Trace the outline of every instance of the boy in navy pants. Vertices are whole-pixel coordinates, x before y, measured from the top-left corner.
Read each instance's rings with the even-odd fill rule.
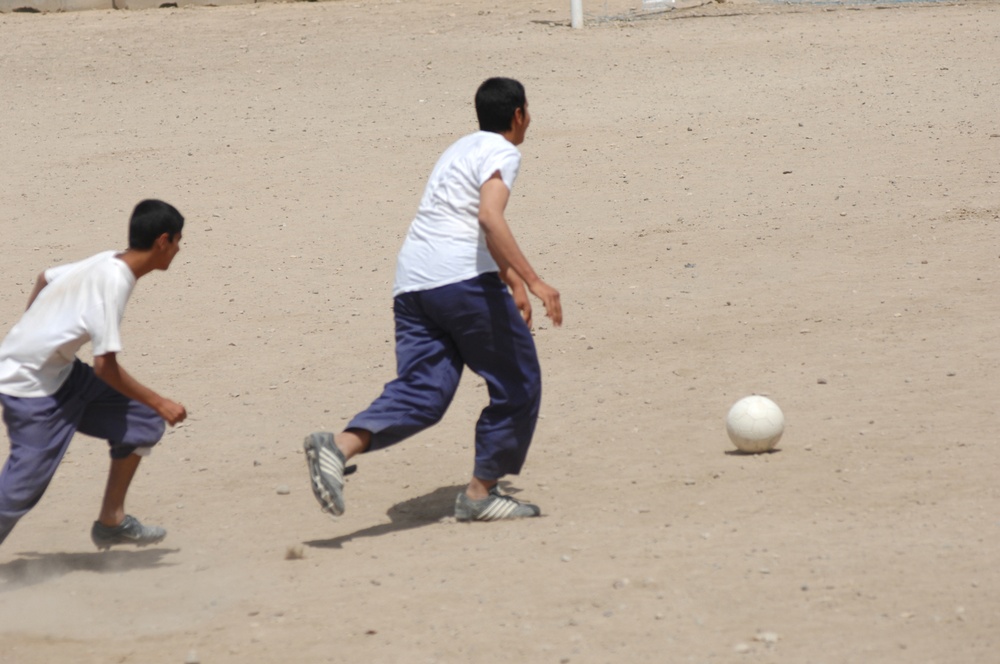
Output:
[[[368,408],[354,417],[342,433],[314,432],[304,442],[313,491],[324,512],[337,516],[344,512],[343,487],[345,462],[356,454],[388,447],[437,423],[450,405],[465,365],[486,381],[491,400],[477,421],[473,475],[466,489],[456,497],[455,516],[463,521],[540,516],[540,508],[500,493],[496,483],[503,475],[520,473],[537,421],[541,395],[540,369],[530,328],[532,314],[528,291],[540,299],[554,325],[562,325],[560,293],[540,279],[520,250],[503,214],[520,165],[520,146],[531,121],[523,85],[510,78],[490,78],[478,88],[474,102],[481,130],[460,139],[443,153],[432,172],[398,258],[393,295],[398,376]]]
[[[37,504],[56,471],[75,432],[106,439],[110,447],[111,464],[103,504],[91,531],[92,542],[102,550],[118,544],[148,545],[161,541],[167,533],[162,527],[144,525],[124,511],[125,495],[141,460],[162,437],[165,427],[185,420],[185,407],[161,396],[136,380],[116,360],[121,349],[120,326],[125,306],[137,280],[153,270],[166,270],[179,250],[184,219],[176,209],[163,201],[145,200],[136,206],[129,222],[129,247],[125,252],[106,251],[76,263],[50,268],[39,275],[25,312],[0,345],[0,402],[10,441],[10,453],[0,473],[0,544],[4,541],[19,519]],[[92,344],[93,368],[76,358],[76,353],[88,341]]]

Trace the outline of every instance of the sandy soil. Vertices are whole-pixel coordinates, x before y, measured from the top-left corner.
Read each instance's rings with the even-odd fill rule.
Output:
[[[0,659],[4,664],[241,662],[969,662],[1000,662],[1000,466],[997,450],[1000,179],[1000,6],[989,1],[858,9],[717,3],[641,19],[623,2],[588,3],[588,29],[570,30],[568,3],[363,1],[0,17],[1,201],[0,324],[11,327],[40,268],[123,245],[127,214],[143,196],[168,199],[188,217],[184,249],[171,270],[141,280],[126,315],[123,365],[191,411],[144,465],[130,495],[129,511],[171,531],[160,547],[98,553],[88,540],[108,465],[102,442],[78,438],[42,502],[0,547]],[[545,377],[543,416],[525,472],[507,487],[544,508],[543,519],[488,525],[454,523],[451,504],[471,468],[471,431],[486,392],[471,374],[441,425],[391,450],[363,457],[347,488],[348,513],[334,523],[320,513],[308,485],[300,439],[312,429],[337,429],[393,376],[390,288],[396,253],[432,163],[447,143],[474,128],[471,94],[482,79],[499,73],[525,81],[534,120],[508,216],[542,276],[562,290],[567,323],[535,326]],[[781,404],[789,422],[778,452],[754,457],[733,453],[722,422],[732,401],[757,391]]]

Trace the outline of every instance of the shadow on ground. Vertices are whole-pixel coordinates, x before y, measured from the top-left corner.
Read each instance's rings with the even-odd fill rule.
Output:
[[[149,569],[168,565],[163,561],[163,557],[178,550],[158,548],[144,550],[73,553],[51,553],[25,552],[18,554],[19,558],[0,565],[0,593],[36,584],[74,572],[120,573],[138,569]]]
[[[341,548],[344,543],[358,538],[379,536],[398,531],[420,527],[439,522],[454,515],[455,498],[459,492],[465,489],[465,485],[440,487],[431,493],[396,504],[386,512],[391,522],[377,525],[334,538],[325,540],[315,540],[304,542],[306,546],[321,548]],[[508,481],[500,481],[501,491],[512,495],[521,491],[511,486]]]
[[[327,540],[314,540],[305,542],[304,545],[320,548],[341,548],[344,543],[358,538],[379,536],[398,531],[420,527],[439,522],[444,518],[453,515],[455,498],[459,491],[464,490],[464,485],[440,487],[428,494],[398,503],[386,511],[391,523],[384,523]]]

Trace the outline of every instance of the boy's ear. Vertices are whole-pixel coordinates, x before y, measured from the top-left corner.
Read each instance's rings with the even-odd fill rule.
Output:
[[[515,108],[514,113],[510,120],[510,125],[507,131],[513,131],[518,124],[521,120],[523,111],[519,108]]]
[[[164,232],[156,238],[155,244],[156,248],[162,250],[166,248],[170,243],[169,233]]]

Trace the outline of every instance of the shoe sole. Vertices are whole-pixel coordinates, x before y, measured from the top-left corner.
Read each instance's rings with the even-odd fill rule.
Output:
[[[313,492],[323,511],[332,517],[341,516],[345,510],[342,491],[338,493],[335,487],[331,487],[331,491],[323,480],[322,468],[324,461],[328,467],[335,462],[343,463],[338,459],[331,460],[333,453],[324,447],[325,435],[314,433],[307,436],[304,441],[304,449]],[[331,436],[329,443],[333,444]]]
[[[113,539],[104,539],[100,541],[96,540],[92,535],[92,542],[99,551],[106,551],[115,546],[134,546],[139,548],[160,543],[166,538],[167,533],[163,531],[162,535],[154,537],[147,537],[139,539],[130,539],[126,537],[116,537]]]
[[[151,545],[160,543],[165,539],[166,535],[164,536],[140,542],[125,540],[108,543],[95,544],[95,545],[99,551],[106,551],[110,550],[112,546],[126,545],[141,548]]]

